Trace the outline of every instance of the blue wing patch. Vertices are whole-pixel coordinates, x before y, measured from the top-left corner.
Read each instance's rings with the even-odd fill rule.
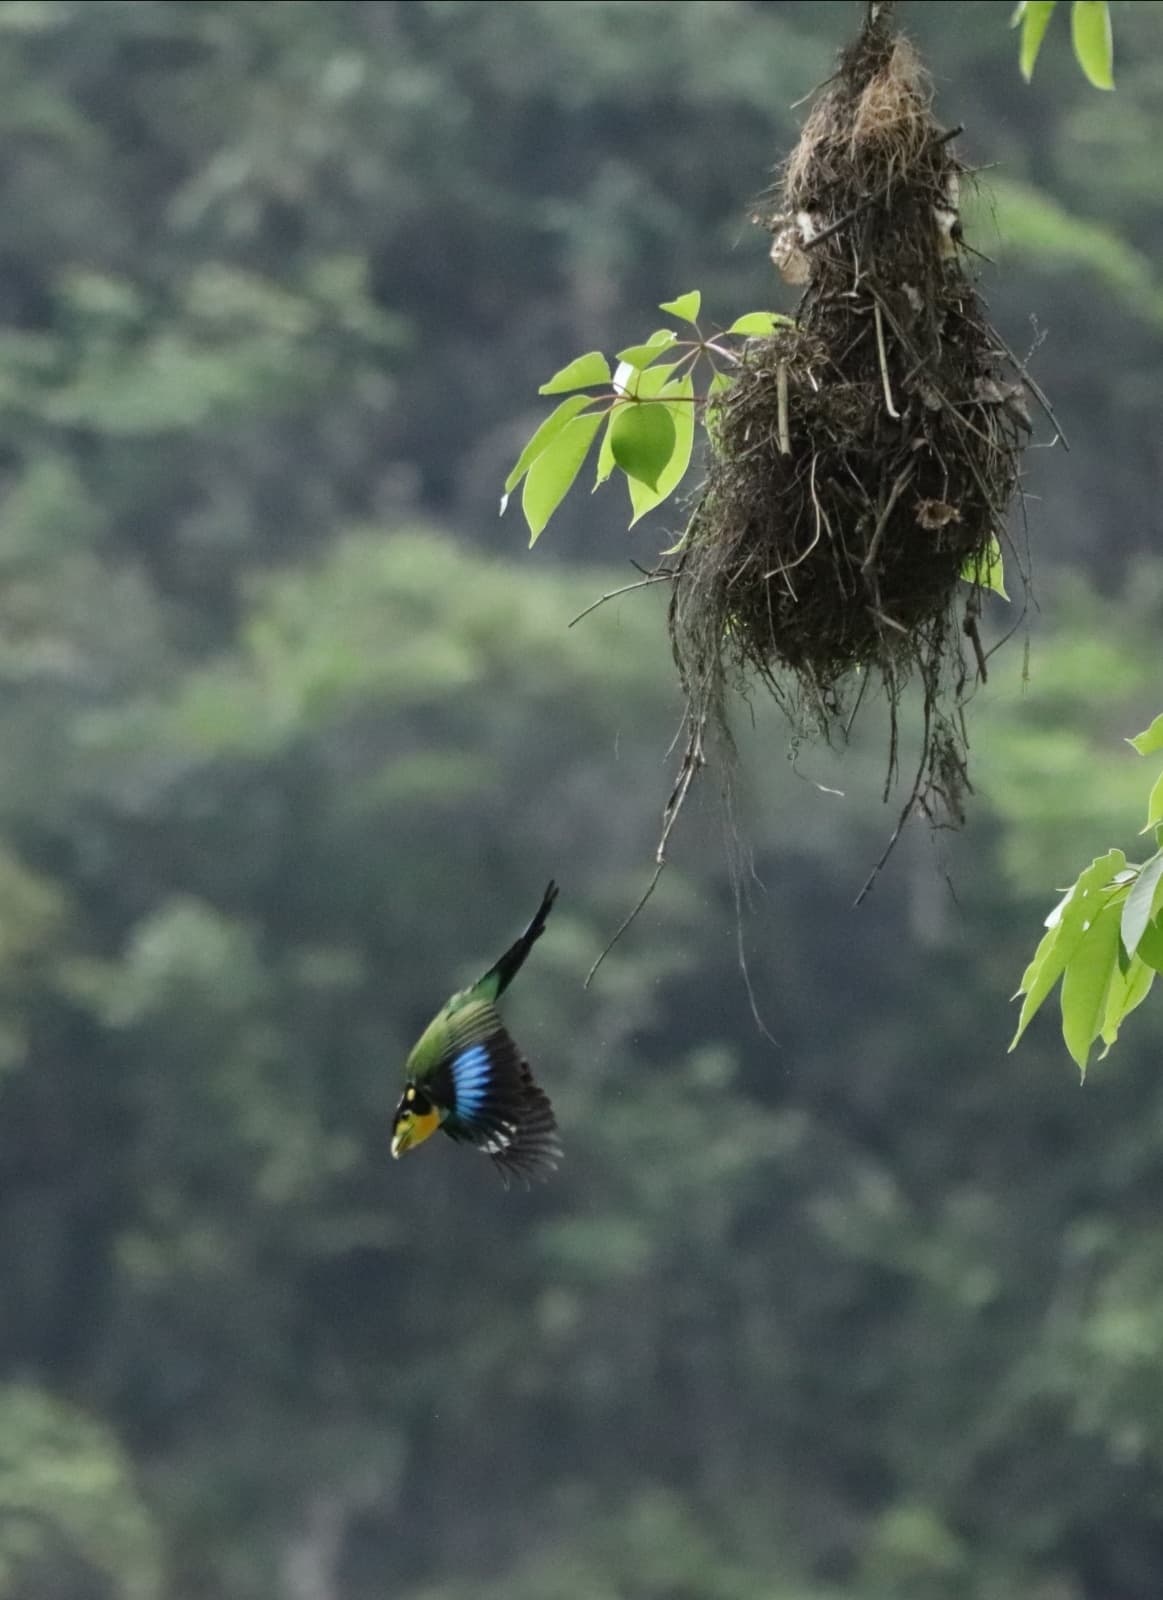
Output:
[[[469,1122],[479,1116],[489,1099],[492,1075],[492,1064],[486,1043],[478,1043],[460,1051],[452,1060],[450,1066],[454,1089],[457,1114]]]
[[[462,1038],[442,1069],[441,1083],[448,1111],[440,1127],[453,1140],[471,1143],[491,1157],[507,1186],[511,1175],[526,1181],[549,1174],[562,1156],[554,1114],[548,1098],[534,1081],[528,1065],[498,1019],[494,1031],[484,1036]]]

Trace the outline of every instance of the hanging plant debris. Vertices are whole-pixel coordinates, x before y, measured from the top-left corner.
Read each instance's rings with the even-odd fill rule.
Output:
[[[707,438],[706,466],[682,537],[642,579],[606,593],[583,613],[631,589],[670,584],[669,636],[686,702],[683,757],[664,812],[652,881],[606,951],[640,911],[665,864],[668,842],[695,778],[713,749],[730,780],[732,709],[760,688],[768,691],[793,724],[793,743],[846,741],[860,709],[882,698],[887,706],[886,801],[904,767],[904,803],[862,899],[915,810],[935,825],[959,824],[970,787],[965,706],[989,667],[979,625],[984,590],[1001,591],[1003,566],[1019,600],[1028,594],[1026,550],[1006,529],[1012,506],[1022,509],[1019,466],[1033,432],[1027,398],[1035,400],[1066,447],[1046,397],[992,325],[977,290],[960,219],[961,186],[971,175],[953,149],[960,128],[943,129],[932,112],[932,86],[913,44],[891,26],[893,0],[865,0],[863,26],[819,91],[766,214],[754,218],[772,233],[771,257],[785,281],[803,290],[795,318],[766,310],[746,312],[719,333],[705,330],[697,289],[660,304],[674,323],[617,353],[615,368],[599,350],[576,357],[541,386],[540,394],[563,397],[529,439],[506,480],[502,511],[519,484],[531,541],[535,543],[597,444],[596,487],[622,473],[636,521],[675,493],[690,465],[697,419]],[[695,380],[709,363],[712,378],[701,392]]]
[[[1009,572],[1025,585],[1024,555],[1006,535],[1006,516],[1019,484],[1019,458],[1032,433],[1024,390],[1046,403],[988,320],[965,265],[958,206],[964,169],[931,110],[931,85],[913,45],[890,27],[891,3],[872,3],[862,30],[817,98],[782,174],[776,213],[759,219],[773,232],[772,258],[785,280],[805,288],[796,320],[746,344],[732,382],[708,406],[709,463],[672,576],[669,631],[688,707],[684,762],[665,818],[663,845],[713,732],[730,758],[729,709],[733,695],[763,684],[804,734],[831,740],[845,735],[862,698],[880,688],[890,705],[887,796],[898,767],[898,710],[907,686],[919,686],[921,755],[893,840],[914,808],[936,821],[960,821],[968,783],[963,706],[988,664],[978,629],[980,598],[1004,544]]]

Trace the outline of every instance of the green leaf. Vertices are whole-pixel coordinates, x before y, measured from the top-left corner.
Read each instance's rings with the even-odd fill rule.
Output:
[[[1017,1029],[1009,1047],[1013,1051],[1030,1021],[1058,981],[1093,921],[1109,900],[1120,905],[1126,894],[1125,888],[1111,889],[1112,878],[1126,867],[1125,853],[1118,849],[1112,849],[1092,862],[1083,872],[1047,920],[1048,932],[1041,941],[1033,959],[1024,973],[1018,992],[1025,996]]]
[[[991,539],[984,556],[980,559],[969,557],[962,570],[960,578],[996,593],[1008,602],[1009,598],[1004,581],[1004,563],[999,541],[995,534]]]
[[[764,336],[772,334],[777,326],[795,326],[794,319],[785,315],[766,311],[756,311],[739,316],[726,331],[729,334]]]
[[[1140,755],[1147,756],[1163,749],[1163,713],[1160,713],[1146,730],[1127,741]]]
[[[672,376],[679,363],[669,365],[652,367],[635,375],[634,391],[639,400],[654,400],[673,393],[673,385],[679,381]]]
[[[730,374],[717,370],[712,377],[708,389],[708,397],[712,397],[725,392],[732,387],[733,380]]]
[[[1098,89],[1113,90],[1113,45],[1108,0],[1074,0],[1071,16],[1072,39],[1075,55],[1087,79]]]
[[[656,397],[666,385],[677,363],[643,369],[634,368],[629,362],[621,362],[614,375],[613,386],[620,397],[614,407],[599,452],[594,490],[608,480],[616,465],[612,447],[612,432],[614,419],[621,408],[639,398],[647,399]]]
[[[625,365],[619,367],[614,380],[616,388],[627,390],[635,399],[620,399],[616,404],[600,447],[594,489],[607,481],[616,466],[613,444],[616,417],[637,402],[673,400],[666,408],[674,421],[675,439],[673,453],[654,488],[628,474],[627,481],[632,511],[631,526],[670,495],[685,475],[693,449],[695,426],[693,382],[689,374],[677,379],[671,379],[674,364],[637,370]]]
[[[1153,920],[1141,936],[1138,947],[1137,957],[1157,972],[1163,972],[1163,915]]]
[[[1027,994],[1033,989],[1043,963],[1047,961],[1058,937],[1058,923],[1056,919],[1051,925],[1050,918],[1047,918],[1048,931],[1043,935],[1030,962],[1023,973],[1018,989],[1011,1000]],[[1073,891],[1073,887],[1061,903],[1060,907]],[[1012,1049],[1017,1042],[1017,1035],[1009,1048]],[[1046,990],[1048,994],[1051,984]]]
[[[688,470],[693,449],[695,427],[694,386],[690,373],[663,386],[659,393],[660,402],[673,395],[674,403],[665,406],[674,423],[675,441],[669,462],[660,474],[655,489],[630,476],[627,480],[633,513],[630,527],[670,496],[676,489]]]
[[[671,330],[661,330],[645,343],[629,347],[618,353],[618,361],[640,370],[646,368],[677,342],[677,335]]]
[[[1104,1043],[1103,1058],[1117,1039],[1122,1022],[1147,997],[1156,976],[1155,970],[1136,957],[1129,963],[1125,974],[1121,969],[1117,975],[1112,977],[1107,999],[1101,1036]]]
[[[510,494],[535,460],[570,420],[593,401],[593,397],[582,395],[572,395],[561,403],[540,425],[525,446],[512,470],[505,481],[505,492],[501,504],[501,514],[505,511]]]
[[[534,544],[550,518],[570,488],[578,473],[602,420],[602,414],[597,412],[574,417],[531,465],[525,481],[521,504],[530,529],[530,545]]]
[[[599,450],[595,480],[591,494],[609,479],[616,465],[613,453],[611,437],[614,419],[622,407],[630,402],[618,401],[611,411]]]
[[[1108,995],[1113,979],[1120,976],[1118,964],[1120,914],[1117,905],[1108,905],[1100,911],[1078,942],[1064,970],[1061,993],[1062,1033],[1068,1049],[1084,1077],[1091,1048],[1104,1026]]]
[[[620,362],[613,379],[613,386],[618,396],[633,399],[653,397],[669,379],[678,362],[655,366],[638,368],[627,362]]]
[[[672,301],[660,303],[660,309],[680,319],[694,324],[699,314],[701,306],[701,293],[698,289],[682,295]]]
[[[576,358],[561,369],[537,391],[544,395],[567,392],[610,382],[611,374],[609,365],[604,355],[599,351],[593,351]]]
[[[645,484],[652,490],[657,491],[659,477],[670,462],[675,450],[676,434],[675,422],[667,406],[655,401],[641,401],[619,408],[611,423],[611,447],[616,464],[630,477]]]
[[[1156,903],[1156,898],[1163,898],[1163,850],[1141,868],[1129,893],[1122,912],[1121,935],[1124,948],[1129,956],[1134,956],[1142,936],[1148,924],[1161,909]]]
[[[1148,799],[1148,812],[1147,823],[1142,832],[1146,832],[1163,821],[1163,772],[1154,784]]]
[[[1050,18],[1055,8],[1056,0],[1027,0],[1015,13],[1011,25],[1021,24],[1020,56],[1019,61],[1021,73],[1028,83],[1031,79],[1035,65]]]

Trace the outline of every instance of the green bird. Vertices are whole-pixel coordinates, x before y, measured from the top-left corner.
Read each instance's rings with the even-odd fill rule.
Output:
[[[491,1157],[507,1188],[512,1174],[528,1181],[550,1175],[561,1156],[555,1116],[548,1097],[534,1081],[530,1068],[494,1008],[540,937],[559,890],[551,880],[533,919],[523,934],[476,983],[452,996],[424,1031],[407,1058],[405,1087],[393,1120],[391,1150],[394,1159],[422,1143],[439,1129],[456,1141],[473,1144]]]

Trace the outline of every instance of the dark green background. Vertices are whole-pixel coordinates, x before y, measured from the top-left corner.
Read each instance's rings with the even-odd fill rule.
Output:
[[[890,829],[876,725],[844,755],[785,754],[785,731],[761,703],[740,718],[739,826],[758,873],[741,929],[772,1047],[750,1019],[715,778],[685,816],[661,890],[586,993],[580,980],[647,877],[680,712],[657,593],[626,596],[568,631],[570,617],[673,539],[673,510],[626,534],[622,487],[575,492],[531,555],[517,511],[495,516],[502,478],[542,412],[535,385],[579,350],[622,346],[658,325],[657,302],[699,285],[712,320],[788,300],[747,217],[859,7],[736,0],[8,1],[0,26],[0,1600],[1155,1600],[1163,1589],[1163,1000],[1153,996],[1081,1092],[1049,1011],[1010,1058],[1011,996],[1056,889],[1109,843],[1133,847],[1153,769],[1122,744],[1161,708],[1160,454],[1163,6],[1115,5],[1117,94],[1084,83],[1056,16],[1032,86],[1021,83],[1007,2],[902,5],[985,185],[970,221],[995,319],[1051,392],[1071,443],[1027,458],[1038,607],[1005,655],[972,709],[974,797],[963,836],[909,834],[861,911],[849,906]],[[563,898],[507,1012],[559,1112],[568,1159],[552,1187],[505,1195],[481,1159],[441,1141],[397,1166],[386,1152],[403,1053],[434,1007],[514,937],[552,874]]]

